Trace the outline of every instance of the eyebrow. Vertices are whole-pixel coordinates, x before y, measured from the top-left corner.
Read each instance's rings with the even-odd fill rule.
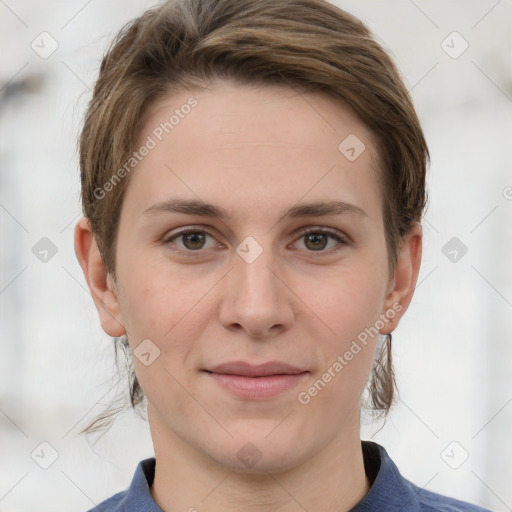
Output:
[[[167,213],[179,213],[219,219],[225,220],[231,217],[230,212],[222,207],[199,200],[171,199],[157,203],[144,210],[143,215],[147,215]],[[316,202],[295,205],[281,213],[280,219],[285,218],[295,219],[294,218],[325,216],[331,216],[345,214],[355,214],[361,216],[367,217],[367,213],[363,209],[356,205],[342,201],[318,201]]]

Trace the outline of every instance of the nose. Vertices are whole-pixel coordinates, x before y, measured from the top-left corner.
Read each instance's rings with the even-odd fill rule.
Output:
[[[224,280],[222,293],[222,302],[220,308],[220,321],[227,330],[244,330],[249,337],[262,339],[272,337],[290,328],[294,319],[294,296],[286,282],[287,278],[285,266],[280,263],[270,247],[270,243],[265,245],[250,237],[237,246],[237,253],[233,258],[233,266]]]

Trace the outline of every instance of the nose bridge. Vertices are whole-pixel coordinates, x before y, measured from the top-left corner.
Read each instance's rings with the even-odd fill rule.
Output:
[[[250,294],[251,300],[257,300],[260,295],[265,295],[264,299],[268,301],[278,293],[277,289],[280,284],[276,278],[274,269],[276,262],[271,241],[271,235],[265,237],[259,236],[259,240],[252,236],[248,236],[236,247],[235,272],[234,278],[236,281],[236,287],[243,293]]]
[[[279,262],[272,247],[271,234],[266,236],[257,237],[247,236],[236,248],[232,270],[229,274],[224,297],[221,308],[221,321],[226,328],[231,328],[235,325],[244,328],[250,336],[266,338],[272,328],[278,326],[282,328],[290,326],[293,319],[293,313],[291,305],[286,298],[286,288],[279,278]]]

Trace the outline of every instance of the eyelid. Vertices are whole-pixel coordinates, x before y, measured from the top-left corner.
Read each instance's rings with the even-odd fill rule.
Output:
[[[351,241],[350,237],[337,229],[324,226],[309,225],[300,228],[294,232],[294,243],[303,236],[313,233],[325,234],[332,237],[338,242],[338,246],[335,247],[328,250],[314,251],[306,251],[310,253],[316,253],[327,255],[334,253],[341,248],[340,246],[348,245]],[[164,236],[161,243],[164,245],[169,245],[175,239],[182,235],[195,232],[201,232],[215,239],[215,236],[210,231],[211,228],[200,225],[191,225],[181,228],[169,235]],[[192,255],[195,253],[203,253],[208,249],[198,249],[197,251],[178,249],[171,249],[180,254]]]
[[[307,226],[301,228],[293,234],[296,235],[302,236],[311,233],[321,233],[331,235],[338,238],[342,239],[345,243],[349,243],[350,239],[346,234],[339,230],[335,228],[315,226]]]
[[[163,237],[161,243],[164,245],[170,244],[172,240],[177,238],[182,235],[190,233],[197,232],[204,233],[212,238],[215,238],[213,234],[208,230],[210,229],[203,226],[197,225],[191,225],[182,228],[178,228],[178,231],[167,234]],[[190,250],[186,253],[200,252],[205,250],[191,251]],[[186,251],[181,250],[176,250],[176,252],[180,252],[182,253]]]

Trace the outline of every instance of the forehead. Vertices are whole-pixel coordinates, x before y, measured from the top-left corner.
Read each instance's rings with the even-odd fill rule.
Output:
[[[164,130],[163,136],[179,133],[187,130],[186,118],[210,118],[208,123],[204,123],[196,134],[199,139],[212,133],[217,134],[221,130],[226,133],[230,130],[253,137],[255,142],[261,139],[267,142],[270,133],[280,139],[303,137],[302,143],[306,143],[309,138],[318,146],[318,140],[311,136],[313,131],[325,139],[325,143],[337,147],[336,143],[341,136],[353,134],[372,143],[374,136],[353,110],[341,100],[324,93],[305,93],[290,87],[275,85],[240,84],[229,80],[218,80],[206,90],[199,89],[169,93],[160,97],[150,105],[145,115],[145,122],[141,133],[142,137],[153,132],[160,127]],[[188,131],[188,138],[193,134]]]
[[[151,146],[134,170],[125,200],[134,199],[140,210],[169,197],[182,197],[228,203],[236,210],[242,211],[251,205],[255,208],[272,208],[275,203],[283,211],[283,203],[298,202],[302,197],[311,201],[328,198],[363,203],[380,211],[380,194],[376,176],[378,159],[373,134],[348,107],[326,95],[317,93],[301,94],[291,88],[280,86],[252,86],[223,81],[217,83],[208,91],[183,91],[163,96],[149,108],[136,147]]]

